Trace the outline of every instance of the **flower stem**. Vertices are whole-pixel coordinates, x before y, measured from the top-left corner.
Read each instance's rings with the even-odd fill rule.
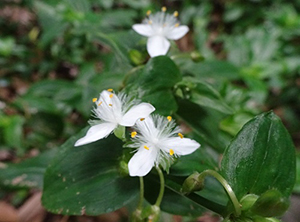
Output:
[[[138,204],[137,209],[142,210],[144,197],[144,182],[143,177],[139,177],[140,185],[140,193],[139,200]]]
[[[234,207],[235,212],[235,216],[239,216],[241,213],[241,205],[237,199],[237,198],[234,192],[231,187],[228,183],[220,174],[215,171],[211,170],[206,170],[199,174],[199,175],[198,179],[204,181],[204,178],[207,176],[211,176],[218,180],[222,185],[229,197]]]
[[[156,169],[158,173],[160,180],[160,188],[159,195],[156,201],[155,206],[160,207],[160,205],[162,201],[163,195],[164,195],[165,183],[164,176],[160,168],[157,165]]]

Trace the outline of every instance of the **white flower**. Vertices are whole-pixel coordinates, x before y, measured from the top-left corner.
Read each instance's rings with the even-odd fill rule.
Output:
[[[136,131],[132,132],[131,135],[133,138],[133,144],[128,145],[128,147],[137,148],[137,151],[130,160],[128,164],[129,172],[130,176],[144,176],[149,173],[153,166],[157,166],[160,165],[164,168],[168,168],[173,161],[174,157],[184,155],[190,154],[200,147],[200,144],[193,140],[188,138],[183,138],[183,136],[180,132],[180,128],[176,127],[174,121],[169,117],[167,118],[156,115],[152,117],[150,116],[144,119],[136,121]]]
[[[177,40],[181,38],[189,31],[188,27],[184,25],[179,25],[177,17],[179,13],[175,11],[173,15],[165,13],[166,9],[167,8],[163,7],[161,12],[157,12],[153,16],[150,11],[147,12],[148,18],[144,19],[143,24],[136,24],[132,27],[135,31],[141,35],[148,37],[147,46],[147,50],[151,57],[153,57],[166,54],[170,46],[170,42],[166,39]]]
[[[93,109],[94,116],[101,120],[93,120],[89,122],[93,125],[87,132],[85,136],[77,141],[74,146],[78,146],[93,142],[108,136],[118,125],[125,126],[133,126],[137,120],[137,119],[146,117],[156,109],[149,103],[141,103],[137,105],[135,100],[129,101],[128,97],[124,94],[117,95],[113,93],[111,89],[102,91],[99,98],[100,99],[94,98],[93,101],[96,105],[96,108]]]

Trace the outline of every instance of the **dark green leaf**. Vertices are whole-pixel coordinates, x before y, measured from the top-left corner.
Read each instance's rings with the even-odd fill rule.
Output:
[[[200,81],[194,78],[187,78],[181,83],[178,85],[182,84],[187,86],[189,90],[189,96],[190,96],[189,100],[198,105],[210,108],[217,110],[226,114],[232,114],[233,110],[226,104],[221,96],[217,90],[213,88],[210,84],[206,83],[207,82]]]
[[[219,122],[227,116],[215,110],[199,106],[187,100],[179,100],[179,108],[177,114],[193,131],[200,139],[200,143],[204,142],[206,143],[221,153],[229,143],[231,138],[228,134],[219,129]]]
[[[250,120],[241,130],[231,143],[226,149],[223,158],[221,167],[223,173],[239,199],[249,193],[259,195],[270,189],[275,189],[279,191],[285,196],[289,196],[295,183],[295,150],[289,134],[278,117],[272,112],[264,113]]]
[[[44,191],[42,199],[43,204],[50,212],[74,215],[79,215],[83,214],[92,215],[97,215],[113,211],[124,206],[136,198],[138,191],[138,182],[135,178],[121,177],[118,170],[119,158],[122,152],[122,143],[112,135],[105,139],[86,145],[78,147],[74,147],[74,142],[85,134],[86,130],[84,130],[76,136],[71,138],[59,148],[60,152],[57,154],[56,158],[52,161],[45,174],[44,185]]]
[[[201,146],[200,148],[196,150],[193,154],[185,156],[180,157],[177,161],[170,169],[170,175],[183,176],[187,176],[195,172],[201,172],[208,169],[216,169],[218,166],[216,161],[205,147]]]
[[[0,170],[0,185],[5,187],[14,188],[37,188],[42,189],[43,185],[43,179],[46,168],[54,156],[57,150],[54,149],[41,154],[40,155],[16,164],[5,164],[1,165]]]

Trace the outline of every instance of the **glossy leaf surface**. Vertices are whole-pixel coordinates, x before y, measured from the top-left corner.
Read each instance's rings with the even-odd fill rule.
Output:
[[[268,112],[257,116],[244,125],[244,126],[225,151],[221,166],[222,171],[238,198],[242,197],[246,194],[250,193],[259,195],[270,189],[275,189],[281,192],[285,196],[289,196],[295,183],[295,152],[293,144],[287,131],[279,118],[272,112]]]
[[[118,160],[122,151],[122,142],[112,135],[105,139],[100,140],[96,142],[82,146],[74,147],[75,141],[83,136],[86,130],[83,130],[82,132],[68,140],[65,144],[60,147],[60,151],[50,165],[45,173],[44,186],[44,191],[42,201],[47,210],[51,212],[73,215],[97,215],[110,212],[119,209],[135,199],[138,194],[138,180],[135,178],[121,177],[118,168]]]

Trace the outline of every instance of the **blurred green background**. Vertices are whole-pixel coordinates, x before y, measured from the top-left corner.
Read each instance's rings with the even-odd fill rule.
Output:
[[[148,10],[157,11],[163,6],[167,7],[169,12],[178,11],[181,23],[190,26],[190,33],[175,43],[178,47],[172,47],[168,55],[175,61],[184,76],[194,76],[211,84],[226,106],[234,112],[225,116],[216,114],[214,119],[202,123],[212,130],[208,135],[213,135],[214,126],[225,135],[210,144],[217,153],[222,153],[228,142],[239,130],[244,123],[259,113],[272,109],[281,118],[288,130],[298,150],[300,146],[300,2],[296,0],[212,0],[159,1],[141,0],[50,0],[45,1],[31,0],[2,0],[0,4],[0,168],[42,154],[41,169],[31,169],[32,175],[42,175],[44,169],[42,165],[52,158],[55,148],[86,125],[91,113],[92,104],[91,99],[104,89],[111,88],[117,91],[125,86],[128,73],[136,70],[149,59],[145,47],[146,39],[135,33],[131,28],[133,24],[141,22]],[[19,210],[41,185],[40,176],[36,180],[39,185],[25,186],[5,185],[5,180],[24,168],[28,169],[30,162],[13,168],[11,172],[0,175],[0,199]],[[298,175],[294,193],[300,193],[300,159],[298,153]],[[43,221],[58,221],[64,218],[44,214]],[[120,212],[114,221],[126,220],[126,212]],[[71,221],[82,221],[76,217],[65,219]],[[188,221],[188,219],[176,218],[180,221]]]

